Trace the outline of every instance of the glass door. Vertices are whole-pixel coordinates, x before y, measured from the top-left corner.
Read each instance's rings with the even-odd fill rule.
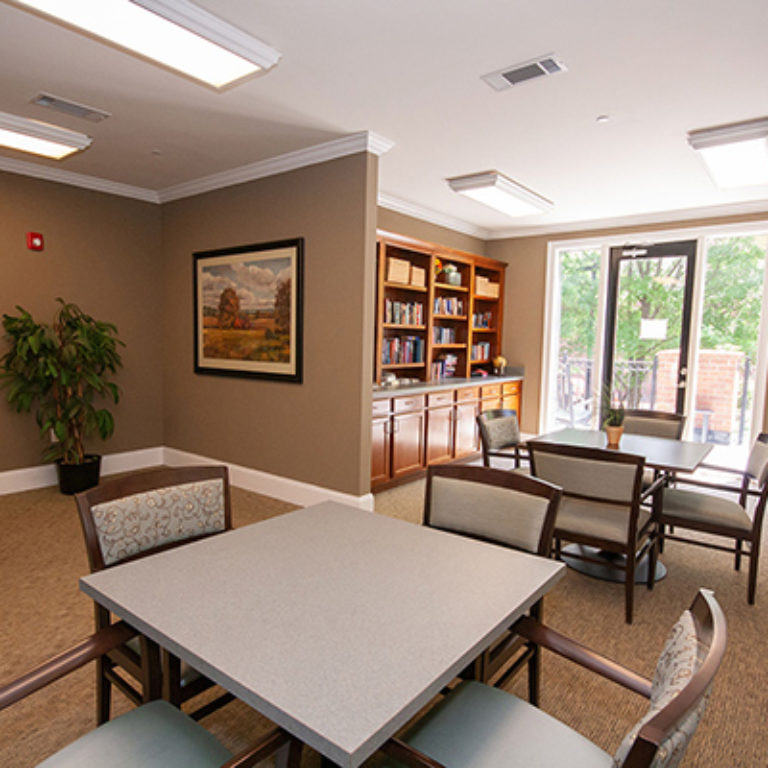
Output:
[[[688,358],[696,240],[640,246],[611,247],[605,342],[603,357],[602,397],[630,409],[642,409],[684,413],[688,372]]]

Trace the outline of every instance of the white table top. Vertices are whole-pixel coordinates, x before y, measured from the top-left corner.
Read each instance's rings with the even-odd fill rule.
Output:
[[[359,765],[563,576],[563,564],[330,502],[326,502],[86,576],[79,582],[84,592],[334,762],[349,768]]]
[[[703,461],[712,449],[712,444],[685,441],[645,435],[623,433],[617,451],[644,456],[646,465],[653,468],[671,472],[693,472]],[[568,445],[603,448],[607,446],[607,437],[605,431],[566,428],[535,437],[535,440]]]

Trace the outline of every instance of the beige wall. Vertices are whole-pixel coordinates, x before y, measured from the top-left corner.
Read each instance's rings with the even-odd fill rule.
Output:
[[[361,154],[164,205],[163,248],[165,267],[165,445],[352,494],[368,493],[370,473],[370,408],[372,375],[375,218],[377,162],[371,155]],[[303,384],[195,374],[193,370],[193,252],[297,237],[305,238],[304,371]]]
[[[159,206],[64,185],[0,172],[0,313],[14,313],[16,304],[28,309],[38,321],[52,322],[56,296],[80,305],[83,310],[101,320],[114,322],[126,346],[122,353],[124,365],[117,379],[123,398],[113,409],[116,425],[114,436],[107,444],[97,440],[91,446],[97,452],[115,452],[162,445],[162,403],[163,357],[160,337],[162,292],[159,278],[161,213]],[[3,391],[0,407],[0,471],[38,464],[43,446],[33,414],[16,414],[6,405]],[[37,231],[45,236],[45,251],[36,253],[26,249],[25,232]]]
[[[434,243],[446,247],[461,250],[480,255],[486,255],[486,241],[479,238],[474,237],[384,208],[379,206],[377,216],[378,216],[377,227],[382,230]]]
[[[525,367],[522,430],[533,433],[538,432],[541,382],[541,357],[545,303],[547,250],[549,242],[596,237],[616,237],[621,244],[621,235],[650,231],[657,232],[765,220],[768,213],[759,213],[744,216],[689,220],[662,224],[562,233],[551,235],[488,241],[486,250],[487,256],[507,262],[510,266],[507,271],[504,328],[504,353],[510,362],[522,363]],[[768,408],[764,417],[765,428],[768,429]]]

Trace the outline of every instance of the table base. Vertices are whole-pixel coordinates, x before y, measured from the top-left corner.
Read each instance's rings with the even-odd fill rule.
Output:
[[[625,583],[625,571],[611,566],[609,562],[621,567],[625,561],[625,556],[617,553],[601,550],[595,547],[578,544],[571,544],[561,549],[561,559],[572,569],[598,579],[622,583]],[[648,575],[648,558],[646,555],[637,565],[635,571],[635,583],[647,583]],[[657,560],[654,582],[658,582],[663,579],[667,573],[666,567]],[[606,565],[579,559],[572,555],[582,555],[604,561]]]

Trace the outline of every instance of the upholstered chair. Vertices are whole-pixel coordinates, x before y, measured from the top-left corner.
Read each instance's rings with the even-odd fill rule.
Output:
[[[491,467],[491,457],[513,459],[515,469],[521,467],[521,460],[524,456],[524,444],[521,438],[518,421],[517,412],[511,409],[492,409],[480,413],[477,417],[477,421],[482,451],[484,467]]]
[[[75,496],[91,571],[97,571],[232,529],[228,469],[222,466],[196,466],[192,467],[164,468],[138,472],[107,481]],[[97,723],[106,722],[110,717],[111,687],[115,686],[137,704],[155,698],[149,686],[152,680],[150,667],[157,662],[157,648],[143,637],[135,637],[128,644],[114,649],[97,661]],[[177,658],[163,652],[163,696],[177,707],[214,684]],[[193,712],[198,719],[233,698],[230,694],[224,694]],[[110,611],[95,603],[95,629],[107,628],[112,622]]]
[[[659,512],[660,535],[663,539],[679,541],[734,553],[734,569],[740,570],[742,556],[750,557],[747,590],[747,598],[749,605],[755,602],[762,527],[768,493],[768,433],[761,433],[752,447],[745,471],[720,468],[715,470],[739,481],[737,485],[706,481],[678,475],[674,487],[664,489]],[[678,530],[710,534],[734,541],[730,546],[679,533]],[[672,532],[665,532],[668,527]]]
[[[428,468],[424,516],[424,525],[544,557],[550,557],[557,510],[561,491],[554,486],[522,474],[500,469],[458,465],[435,465]],[[540,658],[538,647],[525,641],[515,633],[509,632],[490,648],[477,660],[473,674],[480,679],[502,685],[526,663],[528,667],[529,700],[538,703]],[[543,610],[543,598],[532,606],[530,614],[540,620]]]
[[[671,631],[657,663],[652,681],[525,616],[515,627],[520,635],[650,700],[648,710],[629,731],[614,756],[563,723],[513,695],[475,681],[462,682],[397,739],[390,740],[383,749],[393,759],[386,766],[420,766],[424,768],[547,768],[554,766],[573,768],[672,768],[678,766],[704,712],[715,676],[725,653],[727,629],[724,615],[712,593],[701,589],[689,610],[684,612]],[[576,686],[571,693],[577,698],[581,692]]]

